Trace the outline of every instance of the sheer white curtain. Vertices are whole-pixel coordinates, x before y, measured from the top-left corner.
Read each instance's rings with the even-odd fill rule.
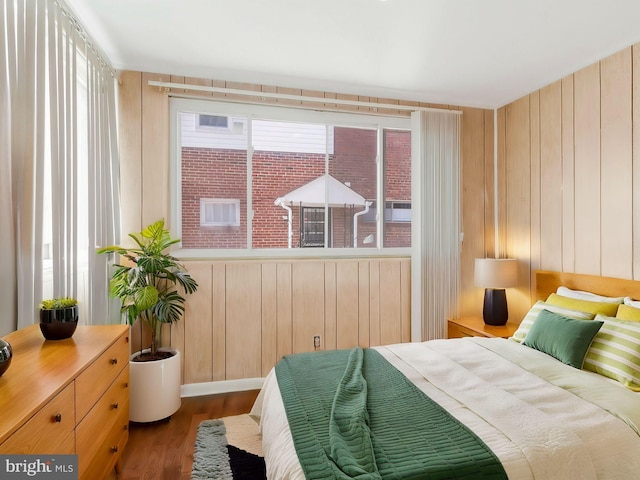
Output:
[[[460,114],[453,112],[420,111],[412,113],[412,138],[413,200],[418,213],[412,224],[412,243],[414,251],[412,258],[412,340],[417,341],[446,337],[447,319],[457,315],[459,287],[461,238],[460,231]]]
[[[6,313],[0,320],[0,334],[37,322],[37,305],[42,299],[57,296],[72,296],[79,299],[81,323],[104,323],[118,316],[109,314],[108,283],[108,259],[95,255],[95,246],[115,243],[119,235],[118,164],[115,136],[115,77],[93,45],[61,3],[53,0],[6,0],[0,8],[0,37],[7,40],[0,47],[0,114],[3,120],[0,124],[0,220],[2,224],[0,259],[5,267],[0,299]]]

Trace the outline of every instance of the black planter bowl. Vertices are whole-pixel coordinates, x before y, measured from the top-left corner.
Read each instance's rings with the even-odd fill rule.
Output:
[[[40,328],[45,339],[52,340],[59,340],[69,338],[72,336],[76,329],[78,321],[78,305],[62,309],[44,310],[40,310]]]
[[[11,363],[12,357],[12,349],[10,344],[6,341],[0,338],[0,376],[2,376],[9,367]]]

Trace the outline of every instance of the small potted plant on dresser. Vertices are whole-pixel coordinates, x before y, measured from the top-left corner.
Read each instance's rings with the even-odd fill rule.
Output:
[[[41,331],[46,340],[58,340],[70,338],[75,331],[78,323],[78,302],[75,298],[65,297],[59,297],[51,299],[44,300],[39,304],[40,324]]]
[[[163,220],[159,220],[136,234],[129,234],[137,247],[110,246],[98,249],[98,253],[118,253],[126,262],[116,264],[110,286],[110,294],[122,301],[121,312],[131,326],[138,320],[148,325],[150,331],[149,348],[133,353],[130,358],[130,420],[136,422],[150,422],[170,417],[181,406],[180,389],[180,353],[174,348],[161,348],[161,326],[179,321],[184,311],[185,294],[195,293],[198,285],[178,260],[167,252],[168,248],[180,241],[172,238]]]

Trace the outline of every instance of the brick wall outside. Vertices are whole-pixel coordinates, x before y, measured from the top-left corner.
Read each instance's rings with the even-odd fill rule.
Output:
[[[246,248],[247,203],[246,198],[246,151],[203,148],[182,147],[182,240],[184,248]],[[324,173],[326,156],[318,154],[254,151],[252,167],[253,211],[252,248],[287,248],[287,231],[286,210],[274,204],[275,199],[311,181]],[[329,160],[329,173],[341,182],[350,182],[350,188],[371,201],[376,195],[376,131],[334,127],[334,153]],[[387,199],[410,201],[411,178],[410,157],[410,132],[387,130],[385,138],[387,156],[386,173]],[[228,198],[239,199],[241,212],[240,227],[200,227],[200,198]],[[333,247],[352,246],[353,222],[345,209],[333,208]],[[384,246],[410,246],[410,224],[387,223]],[[369,233],[375,233],[375,223],[360,221],[358,225],[359,246],[374,246],[376,244],[363,245],[362,241]],[[293,247],[299,246],[299,208],[293,207]],[[345,217],[347,232],[345,240]]]
[[[385,181],[386,200],[410,202],[411,198],[411,132],[407,131],[386,130],[384,140],[387,159]],[[385,229],[384,247],[406,247],[411,246],[411,223],[386,222]]]

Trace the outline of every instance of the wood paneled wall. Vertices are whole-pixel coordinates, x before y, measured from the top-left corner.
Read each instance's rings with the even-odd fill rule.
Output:
[[[315,260],[292,260],[262,261],[244,260],[187,262],[187,266],[201,284],[198,293],[188,299],[186,319],[171,330],[172,343],[183,352],[184,383],[242,378],[261,377],[282,354],[312,349],[313,334],[321,334],[323,348],[342,348],[358,345],[373,345],[410,339],[410,291],[409,258],[371,258],[348,260],[326,258]],[[162,217],[169,221],[169,92],[147,84],[150,80],[213,86],[314,96],[330,107],[330,99],[340,98],[373,102],[457,109],[453,106],[307,91],[129,71],[120,74],[119,116],[122,222],[123,237]],[[482,290],[473,287],[473,258],[493,253],[493,111],[463,107],[462,134],[463,226],[461,314],[479,314],[482,304]],[[220,94],[200,94],[206,98],[220,98]],[[302,103],[289,100],[279,100],[278,104]]]
[[[243,260],[187,262],[187,268],[201,286],[189,299],[185,318],[172,328],[172,345],[182,351],[184,383],[264,377],[282,355],[314,350],[314,336],[320,336],[320,350],[347,348],[359,345],[364,347],[410,341],[410,258],[392,259],[293,260]]]
[[[520,260],[520,287],[510,297],[510,315],[522,318],[529,307],[533,292],[532,270],[540,269],[632,279],[640,279],[640,195],[633,192],[640,192],[640,44],[623,50],[505,106],[500,111],[498,126],[500,163],[499,175],[505,179],[505,186],[500,185],[500,211],[506,212],[504,241],[507,254]]]

